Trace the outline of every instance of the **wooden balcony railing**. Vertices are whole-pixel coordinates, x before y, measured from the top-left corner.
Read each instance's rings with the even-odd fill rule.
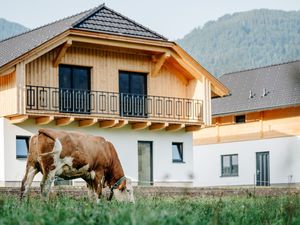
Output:
[[[192,123],[198,123],[203,121],[203,105],[201,100],[171,97],[154,96],[150,95],[128,94],[114,92],[68,89],[26,85],[26,112],[45,113],[79,114],[92,115],[101,117],[118,118],[128,117],[129,118],[136,118],[149,120],[187,122]]]

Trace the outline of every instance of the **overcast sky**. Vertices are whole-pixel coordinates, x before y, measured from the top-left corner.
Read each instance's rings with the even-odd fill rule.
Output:
[[[210,20],[215,20],[224,14],[262,8],[289,10],[300,10],[300,0],[208,0],[118,0],[25,0],[0,0],[0,17],[4,18],[8,20],[20,23],[29,28],[34,28],[77,13],[97,6],[104,3],[109,7],[167,37],[172,40],[182,37],[194,28],[203,25]]]

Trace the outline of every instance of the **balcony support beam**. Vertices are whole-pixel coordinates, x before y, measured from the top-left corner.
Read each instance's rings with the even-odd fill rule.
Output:
[[[187,132],[191,132],[198,131],[201,129],[201,125],[189,125],[185,127],[185,131]]]
[[[113,128],[121,128],[128,124],[128,120],[119,120],[119,121],[115,126],[114,124]]]
[[[63,118],[58,118],[56,121],[56,125],[59,126],[64,126],[68,125],[74,121],[74,117],[65,117]]]
[[[10,117],[9,119],[12,124],[17,124],[21,123],[25,121],[29,118],[28,115],[18,115],[16,116]]]
[[[132,123],[131,126],[132,129],[135,130],[139,130],[144,129],[150,126],[151,124],[151,122],[135,122],[137,123]]]
[[[64,56],[67,50],[72,44],[72,40],[67,40],[62,46],[57,54],[57,55],[53,62],[53,66],[54,68],[58,67],[59,64],[61,60]]]
[[[42,117],[37,117],[35,120],[36,124],[39,125],[44,125],[48,124],[52,121],[54,120],[54,116],[40,116]]]
[[[98,122],[98,119],[96,118],[92,118],[94,119],[88,119],[80,120],[78,124],[79,127],[88,127],[93,125]]]
[[[111,128],[115,126],[115,125],[119,123],[119,120],[103,120],[105,121],[100,121],[99,126],[101,128]]]
[[[170,131],[174,132],[179,130],[185,127],[185,125],[183,124],[168,124],[170,125],[166,127],[166,131]]]
[[[162,130],[166,128],[169,124],[167,123],[152,123],[152,124],[149,128],[149,130],[154,131]]]

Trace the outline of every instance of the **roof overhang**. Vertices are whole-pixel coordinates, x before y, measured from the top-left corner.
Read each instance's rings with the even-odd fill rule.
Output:
[[[165,54],[169,56],[167,62],[175,64],[178,68],[182,68],[183,74],[187,80],[196,79],[201,80],[203,76],[210,81],[213,94],[213,96],[224,96],[228,95],[229,91],[220,81],[211,74],[188,54],[174,42],[144,39],[114,35],[75,29],[69,29],[28,52],[6,64],[0,68],[0,74],[8,70],[21,61],[30,62],[57,47],[62,45],[67,42],[76,43],[76,42],[106,46],[123,48],[150,52],[154,54]]]

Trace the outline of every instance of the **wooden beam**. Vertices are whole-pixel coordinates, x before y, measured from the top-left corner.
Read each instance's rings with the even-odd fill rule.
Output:
[[[13,124],[17,124],[21,123],[25,121],[29,118],[28,115],[17,115],[19,116],[14,116],[9,118],[10,122]]]
[[[12,66],[12,67],[7,69],[0,74],[0,76],[5,76],[10,74],[16,71],[16,66]]]
[[[59,126],[64,126],[68,125],[74,121],[74,117],[63,117],[65,118],[60,118],[56,119],[56,125]]]
[[[68,41],[64,43],[63,46],[62,46],[57,54],[57,55],[53,62],[53,67],[58,67],[59,64],[61,60],[64,56],[67,50],[72,44],[72,40],[66,40]]]
[[[78,124],[80,128],[81,127],[86,127],[91,126],[98,122],[98,119],[96,118],[92,118],[94,119],[88,119],[80,120]]]
[[[188,125],[190,126],[186,126],[185,129],[186,132],[190,132],[199,131],[201,129],[201,125]]]
[[[54,120],[54,116],[40,116],[42,117],[37,117],[35,120],[37,125],[44,125],[48,124],[52,121]]]
[[[185,125],[183,124],[168,124],[170,125],[166,127],[166,131],[177,131],[185,127]]]
[[[152,123],[152,124],[149,128],[149,130],[154,131],[155,131],[161,130],[165,128],[170,124],[166,123]]]
[[[120,122],[117,120],[103,120],[105,121],[100,121],[99,126],[101,128],[109,128],[113,127]]]
[[[151,122],[137,122],[132,124],[131,123],[131,128],[134,130],[139,130],[144,129],[150,126],[151,124]]]
[[[172,72],[172,74],[174,74],[184,85],[188,85],[188,81],[189,82],[187,78],[184,75],[174,68],[175,67],[171,65],[167,65],[169,64],[169,62],[165,64],[165,65],[170,72]]]
[[[128,120],[120,120],[117,124],[112,127],[115,128],[119,128],[123,127],[128,124]]]
[[[156,77],[158,74],[160,70],[164,64],[166,60],[166,59],[170,57],[170,54],[166,53],[165,53],[161,55],[160,55],[158,59],[159,60],[155,60],[156,62],[153,68],[152,67],[151,75],[152,77]]]

